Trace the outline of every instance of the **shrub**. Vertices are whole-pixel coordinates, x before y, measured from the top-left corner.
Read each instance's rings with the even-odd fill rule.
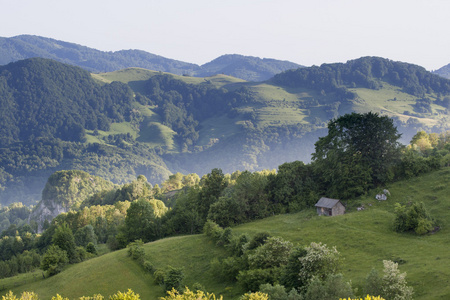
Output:
[[[382,281],[376,269],[372,269],[371,271],[366,278],[366,282],[364,290],[365,293],[369,295],[369,294],[376,295],[381,295],[382,291],[381,289],[382,285]]]
[[[79,298],[79,300],[102,300],[106,299],[100,294],[96,294],[92,296],[84,296]]]
[[[213,275],[219,277],[219,279],[226,281],[232,281],[230,282],[236,281],[236,277],[238,276],[239,272],[245,270],[247,265],[244,258],[240,257],[230,256],[220,261],[216,258],[211,261],[211,266],[210,270]]]
[[[260,232],[256,234],[245,247],[245,250],[251,250],[255,249],[260,246],[264,244],[271,235],[267,232]]]
[[[391,261],[383,260],[384,270],[384,274],[382,278],[382,292],[381,296],[385,297],[387,299],[404,300],[408,300],[412,299],[413,289],[412,287],[407,286],[407,282],[405,281],[406,273],[401,273],[398,269],[398,264]]]
[[[219,225],[214,222],[210,220],[208,220],[205,224],[203,228],[203,232],[208,236],[212,238],[217,241],[219,240],[222,235],[223,230]]]
[[[255,250],[254,254],[250,254],[248,258],[249,262],[251,268],[268,268],[279,267],[283,265],[287,264],[292,247],[292,242],[286,241],[279,237],[269,237],[264,244],[259,247]]]
[[[347,298],[349,299],[345,298],[344,299],[340,298],[339,300],[386,300],[380,296],[373,296],[367,295],[364,299],[360,298]]]
[[[77,262],[81,262],[85,260],[86,259],[88,255],[86,249],[84,247],[80,246],[78,247],[76,247],[76,260]]]
[[[143,263],[143,266],[146,271],[150,273],[153,272],[154,267],[153,266],[151,262],[147,260],[146,259]]]
[[[277,284],[273,285],[269,284],[264,284],[260,286],[259,291],[263,293],[267,294],[270,300],[288,300],[288,294],[285,289],[284,286]]]
[[[96,255],[98,254],[97,249],[94,243],[90,242],[89,242],[86,247],[86,251],[89,253],[94,254],[92,255]]]
[[[228,245],[231,243],[233,235],[232,229],[228,227],[223,230],[219,239],[217,243],[219,245]]]
[[[302,281],[301,281],[298,275],[300,270],[302,266],[300,259],[301,257],[306,256],[307,252],[305,248],[297,246],[291,252],[287,263],[283,269],[282,274],[280,280],[281,284],[285,286],[287,289],[291,289],[303,286],[307,283]]]
[[[184,273],[182,268],[176,268],[169,266],[168,270],[165,273],[164,280],[165,290],[168,291],[173,289],[174,288],[179,291],[181,287],[182,289],[182,284],[184,277]]]
[[[305,247],[306,251],[307,251],[306,255],[299,258],[301,265],[299,272],[299,277],[301,282],[306,282],[314,276],[318,277],[319,279],[324,280],[327,276],[331,274],[335,274],[339,267],[340,263],[339,257],[339,253],[334,246],[333,248],[327,248],[326,244],[316,243],[312,242],[309,247]]]
[[[155,284],[162,285],[164,284],[165,272],[164,270],[158,269],[153,273],[153,275]]]
[[[11,290],[4,296],[2,296],[2,300],[39,300],[38,295],[33,292],[24,292],[22,293],[20,298],[16,297]]]
[[[182,293],[178,292],[175,288],[169,291],[167,291],[168,296],[160,298],[162,300],[216,300],[216,299],[216,297],[214,294],[206,293],[200,290],[198,290],[194,292],[190,290],[186,287],[184,292]],[[222,296],[220,296],[217,300],[223,300]]]
[[[253,291],[257,291],[262,284],[271,283],[271,284],[275,282],[274,274],[271,269],[252,269],[250,270],[240,271],[237,277],[238,283],[242,286],[244,290]]]
[[[306,291],[305,298],[311,300],[336,299],[343,297],[352,297],[353,295],[352,288],[350,283],[344,281],[342,274],[332,274],[327,276],[325,280],[322,280],[318,277],[313,277]]]
[[[128,255],[132,257],[132,259],[137,260],[141,262],[143,262],[144,257],[145,255],[145,251],[143,247],[143,244],[142,240],[136,240],[136,241],[131,243],[127,246],[128,250]]]
[[[256,292],[254,293],[247,293],[242,296],[241,297],[239,300],[267,300],[269,299],[268,295],[261,292]]]
[[[135,294],[131,289],[128,289],[128,291],[124,293],[120,292],[120,291],[113,295],[108,299],[112,300],[140,300],[140,298],[139,294]]]
[[[47,271],[48,275],[51,276],[56,274],[62,271],[63,268],[69,261],[66,251],[62,250],[57,246],[53,245],[51,245],[47,250],[43,256],[42,258],[41,267],[44,271]]]
[[[236,238],[236,237],[232,239],[231,243],[228,246],[228,247],[231,251],[233,255],[240,256],[243,254],[244,250],[244,245],[248,243],[250,239],[247,234],[241,234],[240,236]]]
[[[433,221],[431,217],[424,206],[423,202],[414,202],[408,207],[405,206],[398,203],[395,204],[395,211],[396,217],[394,223],[394,230],[398,232],[414,232],[417,234],[422,235],[432,230],[433,228]]]

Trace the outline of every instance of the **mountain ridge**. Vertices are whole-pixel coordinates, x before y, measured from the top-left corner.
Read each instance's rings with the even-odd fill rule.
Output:
[[[249,81],[260,81],[268,79],[277,73],[292,68],[297,68],[302,66],[291,62],[240,55],[223,55],[210,62],[200,66],[195,64],[167,58],[141,50],[134,49],[114,51],[102,51],[73,43],[32,35],[20,35],[8,38],[0,37],[0,65],[24,59],[35,57],[46,58],[81,67],[91,72],[110,72],[132,67],[137,67],[181,75],[188,75],[202,77],[223,73]],[[226,65],[222,64],[224,60],[228,61]]]
[[[448,64],[432,72],[433,73],[445,78],[450,79],[450,64]]]

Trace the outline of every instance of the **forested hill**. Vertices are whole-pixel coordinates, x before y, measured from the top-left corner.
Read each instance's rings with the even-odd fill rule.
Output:
[[[439,94],[446,95],[450,93],[450,81],[427,71],[422,67],[415,65],[401,62],[397,62],[378,57],[363,57],[358,59],[349,61],[345,63],[324,64],[319,67],[304,68],[295,70],[289,70],[274,76],[273,81],[277,84],[293,87],[305,87],[315,89],[320,89],[329,92],[342,91],[347,88],[365,88],[378,90],[383,88],[383,82],[399,87],[406,93],[420,97],[426,94]]]
[[[272,59],[263,59],[255,57],[239,55],[233,54],[235,55],[224,55],[212,61],[201,66],[201,70],[196,73],[198,76],[205,77],[217,74],[225,74],[250,81],[262,81],[270,78],[276,74],[289,69],[296,69],[303,66],[287,61],[283,61]]]
[[[135,179],[140,174],[145,174],[153,181],[158,182],[166,178],[170,173],[166,165],[153,149],[138,146],[125,142],[129,134],[120,135],[121,129],[110,128],[119,124],[133,128],[133,108],[134,94],[128,85],[118,82],[107,84],[99,83],[92,78],[90,73],[80,68],[41,58],[32,58],[0,67],[0,155],[0,199],[2,204],[18,201],[31,204],[39,198],[46,180],[54,171],[65,169],[79,169],[91,172],[117,182],[123,182]],[[111,145],[96,143],[86,143],[86,131],[95,132],[109,131],[114,137]],[[114,146],[114,143],[121,143],[122,147]]]
[[[130,121],[132,95],[132,91],[127,85],[117,82],[106,85],[100,85],[93,80],[90,73],[79,68],[61,64],[51,60],[35,58],[0,67],[0,102],[2,109],[0,113],[0,146],[5,147],[15,142],[41,137],[50,138],[60,138],[61,140],[79,142],[84,139],[84,130],[109,130],[111,122]]]
[[[65,63],[81,67],[91,72],[108,72],[133,67],[137,67],[180,75],[187,74],[193,76],[203,77],[222,73],[250,81],[260,81],[265,80],[282,71],[300,67],[300,65],[294,63],[272,59],[262,59],[254,57],[238,55],[225,55],[201,66],[164,57],[139,50],[124,50],[113,52],[107,52],[101,51],[76,44],[38,36],[22,35],[9,38],[0,37],[0,65],[28,58],[37,57],[53,59]]]

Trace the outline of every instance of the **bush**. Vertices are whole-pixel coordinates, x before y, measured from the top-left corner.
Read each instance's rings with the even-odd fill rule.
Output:
[[[274,283],[276,277],[271,269],[252,269],[250,270],[240,271],[237,277],[238,283],[242,286],[244,290],[253,291],[257,291],[262,284],[270,283]]]
[[[162,285],[164,284],[165,272],[164,270],[158,269],[153,273],[153,275],[155,284]]]
[[[97,249],[95,245],[93,244],[95,243],[89,242],[86,247],[86,251],[89,253],[93,254],[94,255],[98,255]]]
[[[208,220],[205,224],[203,228],[203,230],[204,234],[212,238],[216,241],[218,241],[222,235],[223,231],[223,230],[219,225],[214,222],[210,220]]]
[[[407,283],[405,279],[407,273],[401,273],[398,269],[398,264],[391,261],[383,260],[384,270],[384,274],[382,278],[382,292],[381,296],[385,297],[386,299],[407,300],[412,299],[413,289],[412,287],[407,286]]]
[[[253,293],[247,293],[240,297],[239,300],[267,300],[269,299],[268,295],[260,292],[257,292]]]
[[[23,292],[20,298],[16,297],[11,290],[4,296],[2,296],[2,300],[39,300],[38,295],[33,292]]]
[[[365,293],[379,295],[385,299],[408,300],[412,299],[413,289],[412,287],[407,286],[407,283],[405,279],[407,273],[401,273],[398,269],[398,264],[392,261],[384,260],[383,262],[384,268],[382,277],[379,276],[377,271],[374,269],[370,272],[366,279],[366,284]]]
[[[352,297],[353,295],[352,289],[350,283],[344,282],[342,274],[331,274],[324,280],[322,280],[317,277],[313,277],[307,289],[305,296],[306,299],[313,300],[336,299]]]
[[[219,279],[226,281],[234,282],[240,271],[246,270],[247,265],[242,257],[232,256],[220,261],[216,258],[211,261],[211,266],[210,270],[213,275],[219,277]]]
[[[75,250],[76,254],[76,262],[80,262],[84,261],[87,257],[87,252],[85,248],[81,246],[78,247],[77,246]]]
[[[241,234],[240,236],[236,238],[236,237],[232,239],[231,243],[228,246],[228,247],[231,251],[233,255],[237,256],[241,256],[244,252],[244,245],[248,243],[250,239],[247,234]]]
[[[245,250],[251,250],[255,249],[260,246],[264,244],[271,235],[267,232],[260,232],[256,234],[245,247]]]
[[[206,293],[206,295],[204,291],[198,290],[194,292],[190,290],[186,286],[186,290],[182,293],[181,293],[175,289],[173,289],[169,291],[167,291],[168,296],[160,298],[162,300],[215,300],[216,298],[215,294]],[[223,300],[222,296],[216,300]]]
[[[407,207],[398,203],[395,204],[395,211],[396,217],[394,223],[394,230],[398,232],[414,232],[417,234],[422,235],[432,230],[433,228],[433,221],[422,202],[416,202]]]
[[[268,268],[279,267],[283,265],[287,264],[292,247],[292,242],[286,241],[279,237],[269,237],[264,244],[259,247],[255,250],[254,254],[249,254],[248,258],[249,262],[251,268]]]
[[[56,245],[51,245],[44,254],[42,258],[41,267],[44,271],[47,271],[48,275],[51,276],[61,272],[64,267],[69,261],[66,251],[62,250]]]
[[[139,294],[135,294],[130,288],[128,291],[124,293],[120,292],[120,291],[113,295],[108,299],[112,300],[140,300],[140,298]]]
[[[306,256],[307,252],[305,248],[297,246],[291,252],[287,263],[283,269],[281,278],[280,279],[280,283],[286,287],[287,289],[291,289],[303,286],[307,283],[300,280],[298,275],[300,270],[302,266],[300,259],[301,257]]]
[[[382,280],[378,273],[377,269],[372,269],[371,271],[366,278],[366,282],[365,286],[364,291],[368,296],[370,294],[375,295],[381,295],[382,291]]]
[[[323,280],[331,274],[335,274],[338,269],[340,264],[339,253],[334,246],[333,248],[327,248],[326,244],[316,243],[312,242],[309,247],[305,247],[306,251],[307,251],[306,255],[299,258],[301,266],[299,272],[299,278],[301,282],[306,283],[314,276],[318,277],[319,279]]]
[[[288,300],[288,294],[285,289],[284,286],[278,284],[274,285],[268,284],[264,284],[260,286],[259,291],[263,293],[267,294],[270,300]]]
[[[231,243],[233,235],[232,229],[228,227],[223,230],[219,239],[217,243],[219,246],[228,245]]]
[[[154,267],[153,266],[150,261],[146,260],[143,262],[143,266],[146,271],[150,273],[153,272]]]
[[[168,291],[173,289],[179,290],[182,288],[182,284],[184,277],[184,273],[182,268],[176,268],[169,266],[168,270],[165,273],[164,280],[165,290]]]
[[[132,257],[132,259],[137,260],[142,263],[144,259],[145,255],[145,251],[143,247],[143,243],[142,240],[136,240],[136,241],[131,243],[127,246],[128,250],[128,255]]]

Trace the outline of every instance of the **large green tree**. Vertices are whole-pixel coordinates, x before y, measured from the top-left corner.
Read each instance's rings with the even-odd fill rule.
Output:
[[[211,205],[217,201],[222,191],[227,187],[227,183],[224,175],[221,169],[215,168],[212,171],[203,177],[200,183],[202,187],[199,197],[198,211],[205,221]]]
[[[141,239],[145,242],[150,241],[156,239],[157,235],[156,225],[156,219],[153,208],[149,201],[145,199],[139,199],[139,200],[132,202],[128,210],[127,211],[127,215],[125,219],[125,233],[128,241],[132,241],[136,240]]]
[[[52,244],[59,247],[61,250],[66,251],[69,261],[72,263],[76,262],[77,258],[76,249],[76,245],[73,233],[72,232],[67,223],[63,223],[63,224],[57,227],[52,237]]]
[[[393,177],[392,168],[400,155],[400,145],[399,141],[400,135],[390,118],[386,116],[381,116],[376,113],[369,112],[364,114],[356,113],[347,114],[329,122],[327,136],[319,138],[315,145],[315,151],[312,158],[318,172],[323,179],[324,190],[331,192],[330,196],[348,198],[361,194],[371,186],[383,184],[390,181]]]

